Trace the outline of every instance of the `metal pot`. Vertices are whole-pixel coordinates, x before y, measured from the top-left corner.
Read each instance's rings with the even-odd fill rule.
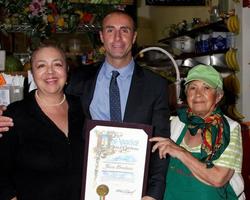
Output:
[[[183,53],[191,53],[195,51],[195,40],[192,38],[188,36],[184,36],[176,38],[171,41],[171,45],[172,49],[177,49],[181,51]]]

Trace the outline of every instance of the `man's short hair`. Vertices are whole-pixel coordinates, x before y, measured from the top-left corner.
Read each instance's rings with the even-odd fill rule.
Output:
[[[106,17],[112,14],[125,15],[129,17],[133,23],[133,31],[136,31],[137,27],[136,23],[133,17],[127,12],[123,10],[119,10],[120,9],[116,10],[113,10],[107,13],[104,17],[102,21],[102,25],[101,30],[103,30],[103,23]]]

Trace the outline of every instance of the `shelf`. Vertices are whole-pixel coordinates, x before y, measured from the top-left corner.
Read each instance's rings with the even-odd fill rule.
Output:
[[[182,54],[177,56],[176,54],[174,57],[176,59],[183,59],[196,57],[207,56],[215,54],[223,54],[221,53],[225,54],[228,50],[228,47],[227,49],[214,51],[209,52],[205,53],[182,53]]]
[[[112,4],[127,5],[132,5],[134,4],[134,0],[112,0],[106,1],[100,0],[96,1],[90,0],[83,0],[85,1],[79,0],[69,0],[69,2],[74,3],[90,4],[99,4],[103,5],[108,4]]]
[[[65,52],[65,55],[68,56],[82,56],[83,54],[83,52]]]
[[[11,72],[0,71],[0,73],[3,73],[8,74],[13,76],[17,75],[21,75],[25,77],[28,77],[28,72],[23,71],[19,71]]]
[[[33,31],[31,25],[25,24],[22,24],[18,25],[13,25],[9,27],[3,26],[5,25],[0,25],[0,31],[15,32],[29,32]],[[78,33],[85,32],[97,32],[99,31],[101,27],[100,25],[88,24],[82,24],[84,25],[79,25],[76,30],[72,31],[75,32],[80,32]],[[68,33],[73,32],[67,29],[56,29],[56,33]]]
[[[175,36],[169,37],[164,38],[158,41],[158,42],[163,43],[170,43],[168,42],[172,39],[186,35],[192,37],[194,37],[198,35],[199,33],[204,32],[211,30],[221,32],[228,32],[228,30],[224,21],[225,20],[220,20],[220,21],[213,23],[211,23],[207,25],[195,28],[189,31],[182,32],[182,33]]]

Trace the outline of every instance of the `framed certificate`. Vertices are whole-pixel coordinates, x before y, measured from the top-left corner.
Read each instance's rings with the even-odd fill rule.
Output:
[[[145,194],[146,190],[148,168],[150,152],[150,144],[148,140],[152,135],[152,127],[147,125],[126,123],[120,123],[104,121],[87,120],[85,130],[85,137],[86,141],[85,146],[85,157],[83,166],[83,179],[81,199],[82,200],[139,200]]]

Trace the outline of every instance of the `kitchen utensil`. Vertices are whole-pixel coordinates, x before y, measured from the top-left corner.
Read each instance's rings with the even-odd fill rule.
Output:
[[[225,59],[225,54],[223,53],[219,53],[221,54],[214,54],[210,56],[211,64],[209,65],[221,67],[225,67],[226,69],[227,65]]]
[[[199,64],[200,64],[200,63],[196,61],[192,58],[188,58],[184,60],[182,64],[183,67],[190,67],[191,68]]]
[[[210,55],[205,55],[207,56],[202,56],[194,57],[193,59],[197,62],[201,64],[210,65],[211,64],[210,59]]]
[[[188,36],[184,36],[176,38],[171,41],[171,45],[172,49],[177,49],[184,53],[191,53],[195,51],[195,40],[192,38]]]

